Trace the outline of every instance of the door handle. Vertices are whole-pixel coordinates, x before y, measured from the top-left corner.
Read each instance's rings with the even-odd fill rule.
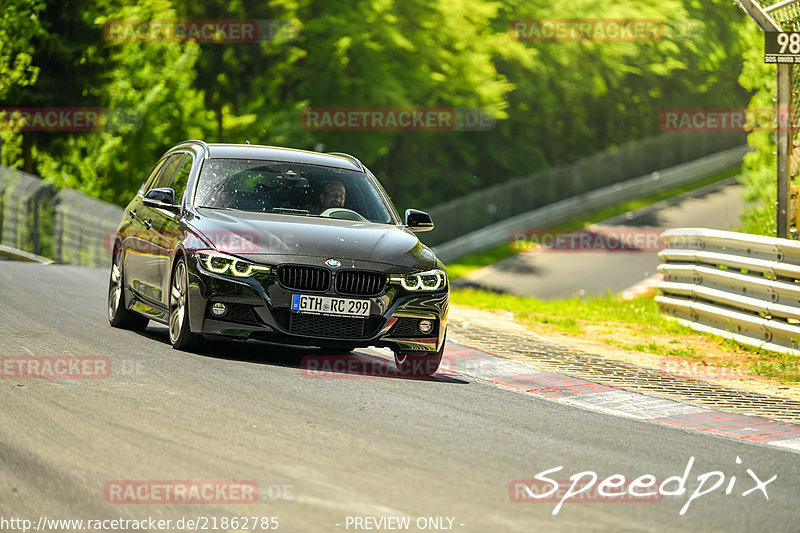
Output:
[[[131,210],[129,214],[132,220],[136,218],[136,212],[135,210]]]
[[[143,220],[144,227],[145,225],[147,229],[151,229],[151,227],[152,225],[150,220],[145,220],[144,222]]]

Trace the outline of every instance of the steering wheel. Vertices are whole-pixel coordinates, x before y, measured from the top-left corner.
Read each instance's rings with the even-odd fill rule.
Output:
[[[333,207],[324,210],[320,215],[320,216],[338,219],[357,221],[368,222],[366,218],[354,211],[343,207]]]

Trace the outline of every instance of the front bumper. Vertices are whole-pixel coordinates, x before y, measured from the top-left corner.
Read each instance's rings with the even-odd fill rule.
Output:
[[[274,274],[257,274],[251,277],[238,279],[209,272],[191,255],[187,261],[189,276],[189,324],[192,332],[210,336],[243,339],[251,338],[293,345],[330,347],[363,347],[370,346],[387,347],[397,351],[437,352],[444,344],[449,302],[449,288],[433,292],[410,292],[397,285],[391,284],[378,296],[341,296],[333,292],[309,293],[283,287]],[[298,293],[361,299],[370,301],[370,316],[363,318],[301,314],[290,310],[291,296]],[[228,311],[223,317],[215,317],[209,310],[217,302],[226,304]],[[420,332],[418,325],[421,320],[433,321],[433,329],[427,333]]]

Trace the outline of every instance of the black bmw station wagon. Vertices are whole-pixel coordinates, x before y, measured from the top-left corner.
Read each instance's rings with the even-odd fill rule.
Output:
[[[449,284],[444,266],[414,233],[433,229],[431,218],[424,212],[408,209],[402,221],[375,176],[354,156],[255,145],[211,144],[190,140],[173,147],[159,160],[126,210],[115,237],[108,300],[108,315],[111,326],[143,330],[151,319],[168,325],[170,343],[179,350],[197,350],[205,338],[251,339],[348,351],[361,346],[390,347],[400,372],[416,375],[431,375],[438,369],[444,347],[448,314]]]

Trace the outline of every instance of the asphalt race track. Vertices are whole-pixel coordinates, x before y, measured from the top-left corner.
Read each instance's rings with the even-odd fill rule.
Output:
[[[278,517],[279,531],[300,532],[450,530],[481,533],[606,531],[623,532],[796,532],[799,526],[800,455],[792,451],[679,428],[592,412],[520,392],[456,371],[421,380],[330,373],[311,377],[302,367],[303,358],[322,353],[259,343],[213,344],[208,352],[193,355],[170,348],[165,327],[152,324],[144,334],[112,329],[105,318],[107,270],[3,261],[0,265],[0,356],[5,356],[0,392],[0,518],[47,519],[186,519],[234,517]],[[254,502],[168,503],[116,503],[109,490],[129,482],[197,482],[233,480],[255,484],[259,493]],[[650,473],[660,483],[672,476],[682,476],[693,456],[684,494],[659,498],[578,502],[577,495],[555,511],[574,474],[592,470],[601,480],[620,473],[628,480]],[[110,371],[96,379],[36,379],[8,375],[7,356],[77,356],[110,362]],[[560,466],[564,469],[544,476],[561,481],[556,500],[516,502],[514,480],[531,480],[535,475]],[[387,517],[411,517],[408,528],[396,527],[402,522],[377,521]],[[388,351],[368,350],[371,354],[389,359]],[[758,491],[754,476],[767,485]],[[238,531],[246,528],[227,527],[216,531]]]
[[[549,250],[545,253],[521,253],[472,273],[465,278],[473,285],[524,296],[534,296],[545,300],[570,297],[581,293],[593,296],[603,296],[607,291],[620,292],[656,273],[660,261],[655,250],[635,252],[585,250],[580,252]],[[597,225],[620,235],[655,234],[670,228],[699,227],[728,230],[736,228],[745,204],[741,198],[742,187],[732,178],[679,196],[603,222]]]

